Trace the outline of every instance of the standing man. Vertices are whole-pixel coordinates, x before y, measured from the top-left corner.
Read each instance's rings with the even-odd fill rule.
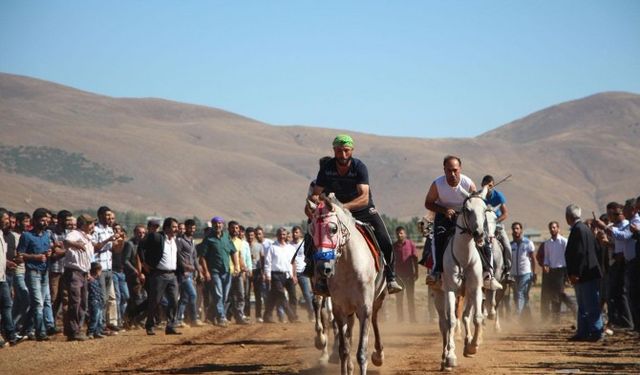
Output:
[[[49,279],[50,291],[52,302],[52,314],[54,325],[60,308],[66,308],[66,295],[64,305],[63,302],[64,288],[62,284],[62,278],[64,270],[64,266],[65,248],[63,244],[64,240],[69,232],[75,228],[69,229],[72,223],[76,223],[72,215],[68,210],[60,210],[57,215],[57,223],[53,229],[51,234],[54,245],[53,251],[49,261]]]
[[[350,210],[355,219],[369,224],[373,226],[376,239],[383,253],[386,262],[385,267],[385,274],[387,281],[387,291],[391,294],[400,292],[403,288],[395,281],[393,250],[390,237],[383,221],[374,204],[369,184],[368,170],[365,164],[358,159],[352,157],[354,148],[354,140],[348,135],[337,135],[333,142],[334,158],[324,163],[319,170],[310,200],[318,203],[320,194],[333,192],[338,200],[343,204],[344,208]],[[311,215],[307,205],[307,216]]]
[[[112,265],[112,250],[113,244],[118,238],[113,231],[112,226],[115,221],[115,215],[109,207],[102,206],[97,210],[98,223],[95,227],[93,235],[93,242],[95,254],[95,262],[101,263],[102,271],[100,275],[100,283],[103,288],[103,296],[105,296],[105,320],[108,324],[104,325],[114,332],[119,331],[117,318],[118,316]]]
[[[178,283],[176,275],[178,266],[176,236],[178,232],[178,221],[170,217],[164,220],[162,227],[162,232],[150,233],[145,239],[144,245],[145,253],[145,263],[151,271],[149,280],[147,320],[145,326],[147,335],[155,335],[154,328],[154,319],[153,319],[164,295],[168,299],[167,319],[167,324],[165,330],[165,334],[170,335],[177,335],[182,334],[176,330],[176,317],[178,308],[179,290]]]
[[[35,327],[35,336],[33,332],[28,332],[28,336],[39,341],[45,341],[49,340],[45,328],[44,307],[47,302],[50,306],[50,296],[48,272],[48,258],[52,252],[52,247],[53,243],[48,231],[45,230],[48,222],[48,210],[43,208],[38,208],[34,212],[32,217],[33,229],[22,233],[18,244],[17,251],[25,261],[26,267],[26,284],[29,290],[30,304],[30,314],[31,325]]]
[[[2,236],[0,236],[0,317],[2,321],[2,334],[9,342],[11,346],[17,345],[18,339],[15,330],[12,314],[13,301],[12,301],[10,285],[8,281],[6,273],[7,269],[7,245]],[[0,229],[9,228],[10,224],[8,212],[4,208],[0,208]],[[4,346],[4,341],[0,338],[0,343]]]
[[[567,222],[572,228],[568,239],[565,255],[568,277],[574,287],[578,306],[577,323],[577,332],[569,341],[597,341],[602,338],[603,326],[599,293],[599,284],[601,277],[601,272],[596,253],[596,240],[592,232],[581,220],[581,207],[572,204],[566,207],[565,217]]]
[[[543,271],[542,288],[546,298],[542,298],[541,309],[542,317],[547,318],[549,314],[549,302],[551,305],[551,309],[555,321],[558,318],[561,310],[561,303],[564,302],[570,310],[575,311],[575,307],[573,303],[564,292],[564,286],[566,275],[566,270],[565,251],[567,243],[567,239],[559,234],[559,225],[557,221],[553,221],[548,224],[549,231],[551,237],[542,244],[540,251],[542,251],[543,259],[542,263]]]
[[[513,240],[511,243],[512,258],[513,260],[511,272],[515,279],[515,289],[514,297],[516,305],[516,314],[521,315],[526,310],[529,314],[529,292],[532,284],[535,283],[535,263],[533,258],[535,249],[533,242],[523,236],[523,225],[517,221],[512,224],[512,234]]]
[[[262,322],[263,309],[263,304],[266,300],[267,289],[265,284],[264,265],[264,254],[270,250],[271,245],[273,242],[271,239],[265,238],[264,231],[262,227],[259,226],[255,228],[256,243],[251,246],[252,260],[254,266],[253,275],[253,285],[254,289],[256,322]]]
[[[296,250],[295,257],[292,261],[294,283],[299,285],[308,315],[309,320],[313,320],[313,298],[310,279],[304,272],[306,266],[304,250],[305,244],[302,229],[299,225],[292,228],[292,240],[291,244]]]
[[[88,338],[82,333],[85,318],[88,308],[88,276],[91,266],[91,261],[94,255],[92,240],[92,234],[95,224],[95,219],[85,213],[77,218],[77,229],[69,232],[65,237],[64,244],[66,249],[64,261],[65,265],[62,283],[68,297],[68,305],[64,315],[64,333],[69,341],[84,341]]]
[[[200,248],[203,253],[199,254],[205,279],[209,284],[209,290],[212,295],[210,302],[214,303],[214,307],[207,310],[215,316],[209,317],[217,326],[224,327],[228,326],[225,309],[231,283],[230,264],[230,259],[233,264],[235,270],[239,270],[239,260],[237,252],[234,246],[224,231],[224,219],[216,215],[212,220],[212,230],[210,235],[204,239]]]
[[[488,191],[485,202],[493,208],[497,218],[496,237],[502,246],[503,260],[503,270],[504,268],[503,280],[508,280],[510,276],[511,266],[511,258],[510,243],[504,227],[504,222],[508,216],[508,210],[506,204],[506,199],[503,193],[495,189],[494,188],[495,182],[493,176],[489,175],[483,176],[482,187],[487,187]]]
[[[400,226],[396,228],[397,241],[393,244],[394,252],[394,257],[396,260],[395,269],[397,276],[401,279],[404,286],[407,297],[408,310],[411,323],[416,323],[415,302],[414,289],[415,291],[415,282],[418,277],[418,256],[416,246],[410,239],[406,238],[406,231],[404,227]],[[397,294],[396,298],[397,312],[397,316],[400,323],[404,320],[403,307],[403,292]]]
[[[247,268],[245,260],[247,255],[244,250],[244,241],[241,235],[239,222],[233,221],[228,222],[228,230],[231,241],[236,251],[239,263],[237,269],[234,265],[230,271],[232,275],[228,303],[229,308],[227,312],[229,316],[233,316],[237,324],[249,325],[249,318],[244,316],[244,276],[247,272]]]
[[[287,243],[287,230],[282,227],[277,230],[277,239],[264,254],[264,270],[266,283],[269,289],[263,319],[265,323],[273,323],[272,313],[275,307],[282,307],[287,315],[290,322],[298,322],[295,309],[296,294],[293,276],[293,271],[291,261],[295,252],[295,248],[291,244]],[[289,302],[285,294],[285,290],[289,293]]]
[[[631,223],[625,218],[623,205],[616,202],[611,202],[606,206],[609,222],[613,224],[607,225],[603,222],[599,220],[595,220],[595,225],[599,228],[604,230],[614,241],[613,262],[610,266],[609,271],[609,285],[608,306],[609,324],[613,327],[624,329],[633,329],[633,322],[629,302],[628,287],[625,283],[625,270],[628,260],[635,258],[635,248],[629,227]],[[624,235],[628,231],[629,236]]]
[[[203,273],[198,262],[193,236],[197,229],[196,222],[192,219],[187,219],[184,224],[184,234],[177,238],[179,271],[178,280],[180,287],[180,298],[178,314],[178,319],[182,324],[187,312],[190,316],[190,324],[195,327],[199,327],[205,325],[198,319],[197,298],[197,294],[195,286],[195,276],[196,272]]]

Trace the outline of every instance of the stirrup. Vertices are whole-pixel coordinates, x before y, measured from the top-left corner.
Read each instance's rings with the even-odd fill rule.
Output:
[[[503,288],[501,284],[494,278],[494,277],[491,276],[484,278],[483,285],[485,289],[494,290],[502,290]]]
[[[394,280],[392,280],[387,282],[387,290],[389,294],[394,294],[403,291],[403,287],[396,281]]]

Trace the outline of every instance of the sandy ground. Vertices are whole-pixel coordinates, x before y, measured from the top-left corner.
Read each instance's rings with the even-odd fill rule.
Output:
[[[134,330],[101,340],[82,342],[66,342],[62,336],[55,336],[51,342],[24,342],[15,347],[0,349],[0,374],[64,373],[69,374],[125,373],[160,374],[339,374],[339,366],[331,364],[324,368],[318,366],[317,360],[319,355],[313,344],[313,323],[305,322],[296,324],[255,324],[244,326],[185,328],[182,336],[165,336],[160,330],[157,336],[147,336],[143,330]],[[453,372],[461,374],[529,374],[552,373],[640,373],[640,341],[637,335],[620,331],[598,343],[570,343],[565,340],[573,334],[571,327],[573,322],[570,314],[563,314],[558,321],[542,324],[537,315],[538,289],[534,289],[531,319],[504,318],[502,333],[495,332],[491,321],[487,325],[483,342],[475,358],[463,358],[459,341],[457,349],[459,365]],[[381,326],[385,351],[385,362],[380,368],[369,363],[369,374],[421,374],[439,371],[442,346],[437,324],[428,317],[426,288],[419,284],[417,290],[418,323],[397,323],[395,301],[391,297],[386,303],[385,320]],[[374,346],[372,334],[369,347]]]

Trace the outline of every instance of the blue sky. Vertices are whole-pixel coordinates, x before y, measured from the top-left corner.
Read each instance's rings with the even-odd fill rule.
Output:
[[[605,91],[625,91],[640,93],[640,1],[373,1],[24,1],[4,0],[0,2],[0,71],[36,77],[107,95],[122,97],[156,97],[217,107],[273,124],[320,126],[396,136],[427,137],[472,137],[551,105]]]

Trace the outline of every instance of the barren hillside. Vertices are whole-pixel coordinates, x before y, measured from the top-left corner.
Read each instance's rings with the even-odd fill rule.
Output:
[[[273,126],[222,110],[158,99],[135,99],[106,97],[35,79],[0,73],[0,188],[3,192],[0,205],[14,209],[30,209],[45,205],[54,209],[95,207],[105,203],[117,209],[181,216],[194,215],[204,218],[217,214],[247,223],[279,223],[300,220],[308,182],[316,175],[318,158],[331,152],[330,143],[337,130],[298,126]],[[356,143],[356,156],[364,160],[369,167],[374,199],[381,210],[390,216],[406,219],[424,214],[423,202],[428,184],[441,173],[441,161],[445,154],[454,153],[462,156],[464,172],[477,181],[487,172],[499,177],[511,173],[514,178],[501,187],[508,197],[512,219],[522,221],[529,226],[544,228],[547,221],[562,219],[564,205],[570,202],[581,204],[588,212],[600,208],[610,200],[620,200],[640,194],[638,175],[640,171],[640,96],[626,93],[604,93],[542,110],[475,138],[459,139],[430,139],[387,137],[353,133]],[[97,165],[108,179],[97,179],[83,167]],[[78,176],[61,167],[70,163],[78,163]],[[42,173],[59,173],[66,178],[53,180]]]

